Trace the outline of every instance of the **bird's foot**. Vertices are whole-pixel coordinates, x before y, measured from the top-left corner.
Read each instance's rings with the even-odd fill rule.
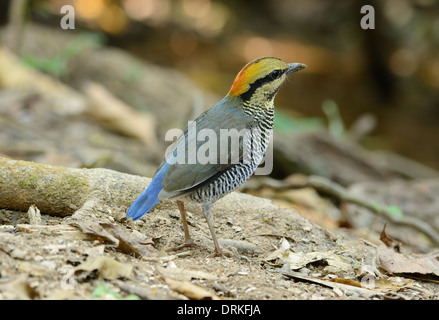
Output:
[[[215,255],[216,257],[220,257],[224,255],[223,254],[222,250],[217,247],[215,249]]]
[[[188,239],[190,240],[186,240],[185,243],[182,244],[176,247],[172,247],[168,249],[170,250],[175,251],[185,248],[192,247],[197,247],[197,246],[193,241],[192,239]]]

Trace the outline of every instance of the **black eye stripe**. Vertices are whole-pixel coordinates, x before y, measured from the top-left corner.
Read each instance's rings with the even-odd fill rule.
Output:
[[[247,91],[240,95],[241,97],[244,101],[249,100],[258,87],[260,87],[264,84],[272,81],[281,77],[288,69],[277,69],[272,71],[268,74],[262,78],[258,79],[252,83],[251,82],[250,87]]]

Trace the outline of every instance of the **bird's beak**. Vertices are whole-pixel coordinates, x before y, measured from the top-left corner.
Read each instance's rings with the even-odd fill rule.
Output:
[[[296,72],[307,67],[307,65],[299,63],[288,63],[289,68],[288,69],[286,73],[288,74]]]

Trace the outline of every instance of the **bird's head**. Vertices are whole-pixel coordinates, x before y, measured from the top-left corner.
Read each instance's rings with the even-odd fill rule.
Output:
[[[255,105],[265,105],[272,102],[279,88],[286,78],[288,74],[298,71],[306,67],[306,65],[298,63],[287,63],[278,58],[272,57],[263,57],[254,60],[245,65],[241,71],[237,75],[229,92],[229,95],[236,97],[240,97],[243,101]]]

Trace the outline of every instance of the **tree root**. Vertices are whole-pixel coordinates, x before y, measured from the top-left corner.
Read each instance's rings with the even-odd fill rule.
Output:
[[[26,212],[31,205],[35,205],[43,213],[50,215],[65,217],[77,212],[94,210],[112,211],[123,215],[128,207],[149,183],[150,179],[118,172],[106,169],[78,169],[59,167],[24,161],[0,158],[0,208],[4,208]]]

